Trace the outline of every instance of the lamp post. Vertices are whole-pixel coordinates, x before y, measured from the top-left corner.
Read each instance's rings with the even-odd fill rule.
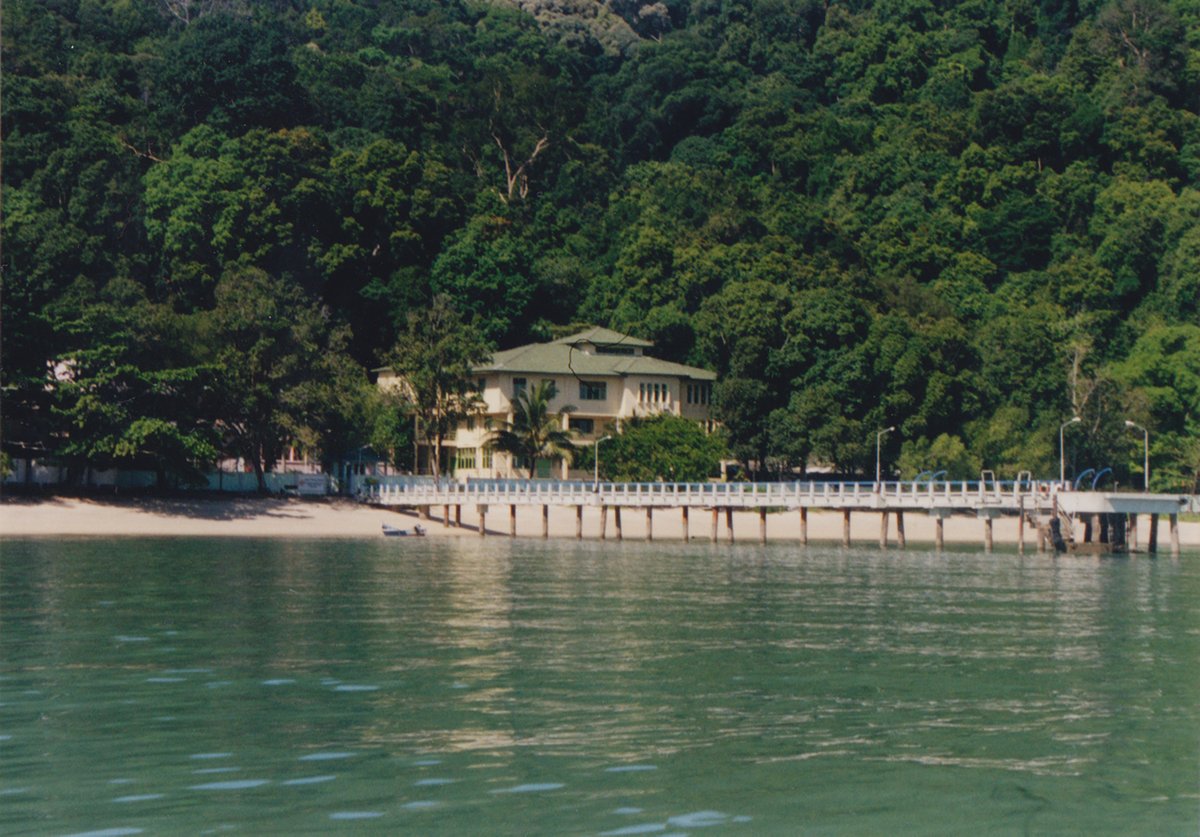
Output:
[[[1071,424],[1078,423],[1082,421],[1081,417],[1076,416],[1060,425],[1060,488],[1065,482],[1065,465],[1064,442],[1064,435],[1065,427]]]
[[[880,488],[881,478],[881,439],[887,433],[895,430],[895,426],[889,426],[877,432],[875,485],[877,492]]]
[[[1129,428],[1141,430],[1144,435],[1144,490],[1149,492],[1149,477],[1150,471],[1149,460],[1148,429],[1130,420],[1125,420],[1125,426]]]
[[[613,436],[607,435],[594,440],[594,491],[598,491],[599,450],[600,443],[604,441],[610,440]]]

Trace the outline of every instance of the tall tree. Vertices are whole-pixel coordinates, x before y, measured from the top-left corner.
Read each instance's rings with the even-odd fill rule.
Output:
[[[213,371],[195,360],[191,323],[166,307],[148,302],[135,282],[115,279],[96,300],[84,300],[75,312],[57,311],[58,328],[66,340],[65,352],[56,364],[51,387],[55,414],[61,418],[64,432],[57,451],[80,477],[84,469],[120,466],[154,469],[160,490],[175,480],[203,483],[202,470],[216,459],[218,451],[208,403]]]
[[[478,396],[473,370],[489,356],[489,348],[472,324],[465,321],[445,295],[436,295],[428,308],[409,312],[396,343],[384,360],[401,377],[403,393],[407,399],[406,410],[416,417],[419,427],[418,437],[431,444],[432,467],[436,479],[441,474],[441,450],[445,439],[464,419],[478,410]]]
[[[298,287],[253,268],[237,268],[227,273],[216,286],[216,307],[205,315],[205,341],[212,362],[219,370],[215,409],[217,426],[224,436],[226,452],[244,459],[255,472],[260,492],[266,492],[265,472],[271,470],[289,443],[300,442],[315,451],[333,443],[330,410],[344,398],[346,388],[353,386],[354,368],[346,362],[345,348],[348,336],[344,329],[330,325],[328,313],[309,300]]]

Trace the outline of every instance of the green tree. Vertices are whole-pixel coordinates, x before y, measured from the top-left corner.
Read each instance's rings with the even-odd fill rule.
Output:
[[[706,433],[697,422],[669,414],[637,417],[624,422],[621,432],[601,446],[600,476],[607,480],[646,482],[653,481],[698,482],[706,480],[720,473],[720,463],[727,453],[721,435]],[[594,446],[587,446],[580,449],[576,464],[581,468],[594,467]]]
[[[489,356],[489,347],[472,323],[465,322],[446,295],[437,295],[428,308],[409,312],[396,343],[384,360],[401,378],[406,413],[416,417],[419,427],[418,436],[431,444],[431,462],[435,478],[441,475],[441,451],[444,440],[466,417],[477,411],[479,399],[472,370]]]
[[[137,285],[127,280],[114,280],[97,299],[84,301],[74,316],[64,309],[57,312],[58,326],[67,339],[52,385],[55,413],[63,421],[65,432],[57,451],[79,473],[82,468],[148,467],[156,471],[158,488],[165,488],[174,480],[202,482],[203,468],[217,459],[217,441],[207,403],[213,380],[212,370],[197,362],[193,353],[195,336],[190,321],[165,307],[148,302]]]
[[[1200,482],[1200,446],[1195,442],[1200,435],[1200,326],[1189,325],[1160,325],[1152,327],[1139,338],[1126,358],[1111,367],[1110,374],[1127,388],[1127,408],[1131,418],[1149,429],[1151,445],[1151,487],[1160,490],[1181,490],[1195,492]],[[1140,471],[1140,463],[1130,434],[1126,435],[1126,453],[1135,473]]]
[[[490,443],[495,449],[511,454],[516,462],[527,463],[530,480],[535,476],[537,459],[562,458],[570,462],[575,454],[571,432],[563,429],[561,414],[550,413],[549,405],[558,392],[552,381],[545,380],[517,395],[512,403],[513,419],[502,428],[493,432]],[[572,412],[575,407],[568,405],[562,408],[562,413]]]
[[[363,373],[346,360],[346,329],[330,325],[327,313],[305,296],[301,289],[255,268],[239,268],[225,273],[215,289],[216,307],[202,315],[204,350],[217,370],[214,411],[226,453],[243,458],[254,470],[260,491],[266,492],[265,476],[291,442],[298,442],[317,452],[340,447],[331,426],[339,404]]]

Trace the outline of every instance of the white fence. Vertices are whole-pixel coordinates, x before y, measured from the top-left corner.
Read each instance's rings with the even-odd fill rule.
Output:
[[[575,505],[580,506],[826,509],[924,510],[932,514],[973,513],[983,516],[1024,512],[1049,513],[1056,507],[1070,514],[1103,512],[1173,514],[1200,511],[1200,497],[1161,494],[1073,491],[1055,481],[892,481],[879,484],[858,482],[716,483],[630,483],[542,480],[469,480],[465,482],[427,478],[406,478],[360,485],[357,497],[372,504],[416,507],[439,505]]]
[[[2,481],[5,487],[13,488],[27,486],[42,488],[65,486],[102,491],[140,491],[154,488],[158,482],[154,471],[138,471],[118,469],[91,470],[75,480],[71,479],[67,468],[34,460],[31,469],[24,459],[13,461],[13,472]],[[180,486],[180,490],[194,490],[233,493],[256,493],[258,489],[256,474],[237,471],[214,471],[205,475],[206,483],[198,486]],[[264,477],[268,491],[274,494],[297,492],[302,480],[311,485],[315,479],[324,482],[325,494],[336,491],[336,481],[329,476],[284,472],[268,472]]]

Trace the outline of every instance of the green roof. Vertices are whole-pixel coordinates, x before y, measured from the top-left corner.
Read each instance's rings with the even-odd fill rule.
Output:
[[[618,344],[633,347],[647,347],[653,344],[604,329],[593,329],[551,343],[531,344],[497,352],[492,357],[490,362],[475,368],[480,372],[501,372],[551,375],[608,376],[652,375],[688,378],[705,381],[716,380],[716,374],[708,370],[646,356],[587,354],[574,347],[579,342],[591,342],[601,346]]]
[[[561,338],[552,342],[556,344],[576,344],[584,342],[590,342],[596,345],[612,346],[617,345],[635,347],[649,348],[653,346],[652,342],[640,339],[601,327],[593,327],[576,334]]]

